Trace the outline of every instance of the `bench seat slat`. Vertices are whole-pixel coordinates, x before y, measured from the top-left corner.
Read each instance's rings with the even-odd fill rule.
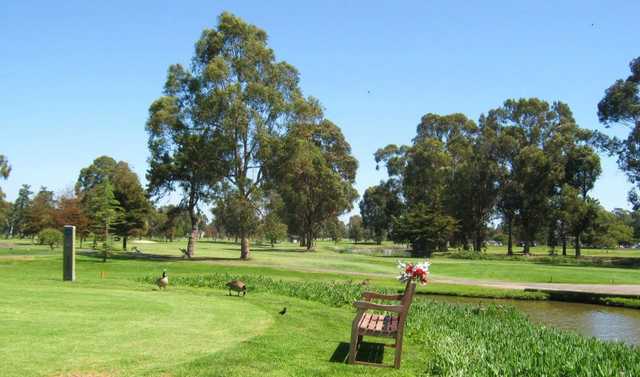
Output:
[[[358,326],[360,332],[365,335],[394,336],[398,329],[399,320],[398,317],[366,313],[362,317]]]

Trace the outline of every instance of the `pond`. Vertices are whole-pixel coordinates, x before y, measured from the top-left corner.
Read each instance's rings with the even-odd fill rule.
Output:
[[[459,304],[503,304],[512,305],[527,315],[533,322],[560,329],[573,331],[586,336],[592,336],[605,341],[618,341],[633,345],[640,345],[640,310],[634,309],[554,301],[529,301],[521,300],[487,299],[436,295],[420,295],[420,297],[439,302]]]

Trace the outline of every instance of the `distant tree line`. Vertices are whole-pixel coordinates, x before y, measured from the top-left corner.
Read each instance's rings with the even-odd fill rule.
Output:
[[[507,246],[507,253],[512,254],[516,239],[527,255],[531,246],[540,241],[548,245],[553,253],[558,246],[566,256],[568,243],[573,246],[576,256],[580,256],[582,245],[605,247],[629,245],[640,238],[638,220],[639,196],[635,188],[628,197],[634,205],[634,211],[616,210],[608,212],[590,193],[602,171],[598,151],[619,155],[619,164],[637,188],[640,184],[640,102],[639,98],[640,57],[630,63],[632,74],[625,80],[618,80],[605,92],[605,96],[598,106],[599,119],[607,125],[623,124],[633,129],[626,140],[610,138],[599,132],[578,127],[568,105],[561,102],[550,103],[536,98],[506,100],[502,106],[488,111],[476,122],[459,113],[447,115],[425,114],[417,127],[416,136],[410,145],[387,145],[374,154],[376,163],[387,168],[388,179],[366,190],[360,203],[361,219],[351,218],[356,222],[361,221],[364,231],[379,243],[385,239],[410,244],[416,254],[425,255],[452,247],[480,251],[488,239],[503,241]],[[358,232],[354,231],[353,236],[359,238]]]

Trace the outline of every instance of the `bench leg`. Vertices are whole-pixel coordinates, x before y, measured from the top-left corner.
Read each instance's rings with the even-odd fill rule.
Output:
[[[395,350],[394,367],[396,368],[400,368],[402,351],[402,347],[403,339],[402,335],[399,335],[397,339],[396,338]]]
[[[349,352],[348,361],[349,364],[354,364],[356,360],[356,357],[359,346],[359,344],[361,341],[362,337],[358,335],[358,333],[357,328],[353,328],[355,329],[352,329],[352,333]]]

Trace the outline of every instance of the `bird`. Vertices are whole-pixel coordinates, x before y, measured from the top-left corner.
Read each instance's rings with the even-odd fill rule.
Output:
[[[233,280],[229,282],[225,285],[229,288],[229,294],[230,296],[232,290],[238,293],[238,296],[240,296],[240,292],[242,292],[244,297],[246,294],[246,287],[245,283],[239,280]]]
[[[165,288],[167,287],[169,282],[167,272],[166,274],[166,270],[164,270],[161,277],[156,280],[156,284],[160,289]]]
[[[287,309],[285,306],[280,312],[279,310],[279,314],[282,315],[286,314],[287,310]]]

